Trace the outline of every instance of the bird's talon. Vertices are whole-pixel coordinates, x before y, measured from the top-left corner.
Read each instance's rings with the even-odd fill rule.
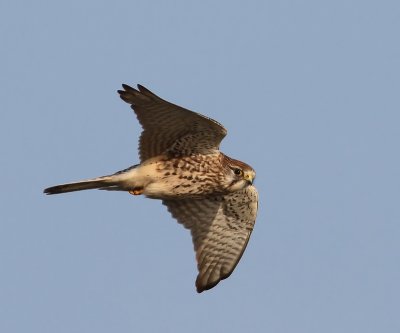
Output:
[[[143,192],[143,188],[137,188],[128,192],[131,194],[134,195],[141,195]]]

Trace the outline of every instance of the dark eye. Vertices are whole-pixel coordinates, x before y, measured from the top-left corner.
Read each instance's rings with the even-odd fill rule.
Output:
[[[241,175],[242,174],[242,170],[238,168],[236,168],[235,170],[234,168],[234,173],[237,175]]]

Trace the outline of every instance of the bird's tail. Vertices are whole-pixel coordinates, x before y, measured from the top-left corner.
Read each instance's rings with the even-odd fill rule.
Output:
[[[136,165],[124,170],[123,170],[111,175],[94,178],[71,183],[62,184],[50,187],[45,189],[44,192],[45,194],[50,195],[70,192],[93,189],[107,190],[126,191],[130,191],[130,186],[127,185],[127,181],[129,177],[132,170],[138,166]]]

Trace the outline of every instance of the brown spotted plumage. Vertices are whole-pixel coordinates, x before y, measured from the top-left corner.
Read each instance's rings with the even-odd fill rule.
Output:
[[[130,104],[143,128],[139,144],[140,163],[111,175],[51,187],[44,190],[45,194],[54,194],[91,189],[126,191],[134,195],[143,194],[150,198],[161,199],[175,219],[191,231],[199,272],[196,282],[196,287],[198,292],[210,289],[233,272],[245,249],[254,226],[258,204],[258,193],[252,184],[255,177],[255,171],[247,164],[230,158],[219,151],[220,143],[227,133],[224,127],[216,121],[163,100],[139,84],[137,90],[127,85],[123,85],[124,90],[119,90],[120,97],[126,102]]]

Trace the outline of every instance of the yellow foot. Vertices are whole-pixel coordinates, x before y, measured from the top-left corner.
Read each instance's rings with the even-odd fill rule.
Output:
[[[136,188],[133,190],[129,191],[130,194],[135,195],[141,195],[143,192],[143,188]]]

